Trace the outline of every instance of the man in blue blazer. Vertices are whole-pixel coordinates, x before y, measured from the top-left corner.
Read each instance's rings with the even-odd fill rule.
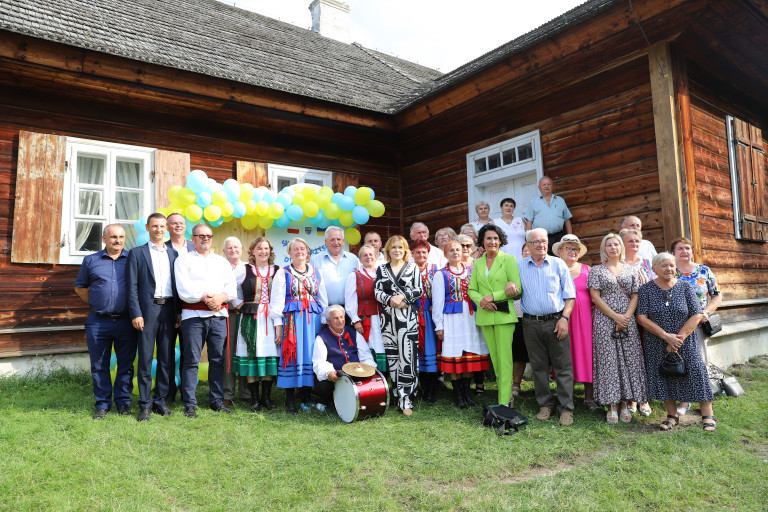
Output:
[[[180,305],[177,296],[174,274],[174,264],[178,254],[173,248],[168,248],[163,241],[167,226],[167,218],[161,213],[153,213],[148,218],[146,227],[150,237],[149,243],[130,250],[127,264],[128,308],[133,327],[138,331],[138,373],[137,378],[140,397],[138,421],[148,421],[152,411],[163,416],[172,414],[165,402],[174,373],[175,355],[175,330],[179,322]],[[156,385],[153,398],[151,395],[152,377],[150,372],[156,344]]]

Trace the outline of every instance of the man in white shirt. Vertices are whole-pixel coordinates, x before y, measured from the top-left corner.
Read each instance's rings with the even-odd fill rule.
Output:
[[[178,295],[182,302],[181,332],[184,337],[184,345],[182,349],[182,398],[185,408],[184,415],[195,419],[197,401],[195,395],[199,362],[203,344],[207,344],[209,365],[208,381],[210,390],[209,397],[210,408],[216,412],[232,413],[223,403],[223,366],[225,345],[227,341],[228,301],[238,302],[236,284],[230,263],[224,257],[211,253],[212,231],[206,224],[197,224],[193,231],[194,251],[176,260],[175,271]]]
[[[147,244],[132,249],[129,254],[126,269],[127,300],[133,327],[138,331],[138,354],[137,377],[140,399],[138,421],[148,421],[152,411],[162,416],[170,415],[171,411],[165,404],[170,388],[170,379],[174,377],[175,361],[175,331],[179,323],[179,305],[176,296],[173,268],[178,253],[162,243],[166,230],[166,217],[161,213],[153,213],[148,218],[146,226],[150,239]],[[151,396],[152,377],[151,370],[155,345],[157,364],[154,397]]]
[[[429,230],[425,224],[421,222],[414,222],[410,229],[410,239],[413,241],[423,240],[428,242],[429,236]],[[427,260],[427,264],[436,264],[439,268],[443,268],[447,264],[447,260],[443,252],[436,247],[430,244],[430,249]],[[413,257],[411,257],[411,261],[413,261]]]
[[[377,268],[381,265],[386,263],[386,260],[384,256],[381,252],[382,245],[382,240],[379,234],[375,231],[371,231],[365,234],[364,241],[364,245],[368,245],[374,248],[375,254],[375,267]],[[362,264],[360,264],[360,268],[362,268]]]
[[[652,260],[657,253],[657,252],[654,246],[650,241],[643,238],[640,242],[640,246],[637,255],[640,259],[645,259]],[[634,229],[641,233],[642,224],[641,220],[635,216],[627,216],[622,220],[621,229]]]
[[[318,269],[322,275],[325,286],[329,304],[337,304],[344,305],[345,295],[344,291],[347,278],[353,272],[359,268],[358,257],[344,250],[344,231],[337,226],[329,226],[325,233],[325,240],[326,250],[311,257],[311,265]]]
[[[316,336],[312,358],[313,370],[317,379],[314,390],[319,399],[318,409],[323,410],[329,405],[332,399],[334,384],[338,379],[337,372],[345,364],[351,362],[360,362],[376,367],[371,351],[362,335],[353,328],[345,325],[345,309],[339,305],[331,305],[326,310],[326,316],[327,326]]]

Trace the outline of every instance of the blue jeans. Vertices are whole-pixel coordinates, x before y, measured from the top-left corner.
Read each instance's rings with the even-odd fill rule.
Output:
[[[128,315],[115,319],[99,316],[92,312],[88,316],[85,326],[87,343],[90,360],[96,409],[110,409],[112,401],[113,387],[110,374],[110,364],[111,352],[113,344],[117,360],[116,377],[114,385],[114,401],[117,406],[130,406],[133,387],[133,364],[136,356],[137,346],[136,331],[133,327]]]
[[[223,370],[224,352],[227,335],[227,317],[210,316],[206,318],[194,317],[182,321],[181,330],[184,340],[181,365],[181,397],[185,407],[197,406],[197,400],[195,395],[198,378],[198,367],[203,345],[207,343],[209,367],[208,380],[210,392],[209,401],[211,407],[217,407],[223,403]]]

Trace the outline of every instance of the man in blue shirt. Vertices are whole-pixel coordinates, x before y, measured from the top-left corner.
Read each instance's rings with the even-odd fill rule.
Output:
[[[545,229],[534,229],[526,232],[526,239],[531,255],[521,260],[519,271],[523,291],[521,302],[523,313],[522,323],[525,342],[534,378],[535,396],[540,409],[535,419],[542,421],[549,419],[554,406],[554,400],[549,387],[549,368],[551,364],[555,372],[561,425],[569,426],[573,424],[573,374],[568,325],[575,300],[575,287],[566,264],[560,259],[547,254],[548,237]]]
[[[358,269],[359,259],[351,253],[343,250],[344,242],[344,232],[339,226],[329,226],[325,233],[325,240],[326,250],[312,257],[311,264],[321,272],[325,285],[328,298],[328,304],[336,304],[344,306],[345,300],[345,286],[347,278],[351,273]]]
[[[114,384],[114,399],[119,415],[130,415],[133,372],[133,365],[137,349],[136,331],[133,327],[128,313],[126,271],[128,252],[124,251],[125,231],[120,224],[109,224],[104,229],[102,239],[105,244],[105,249],[85,257],[74,285],[74,291],[91,309],[85,324],[86,338],[90,357],[96,410],[93,416],[95,420],[103,419],[111,406],[113,390],[110,374],[110,361],[113,344],[117,360],[116,378]]]
[[[550,248],[565,235],[572,233],[571,219],[572,215],[562,197],[553,194],[553,180],[544,175],[539,181],[540,196],[532,199],[529,203],[524,219],[526,231],[536,228],[543,228],[548,234],[549,255],[553,255]]]

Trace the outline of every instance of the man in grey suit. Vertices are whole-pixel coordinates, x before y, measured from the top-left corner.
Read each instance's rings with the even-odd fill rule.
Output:
[[[148,243],[131,250],[128,258],[126,274],[127,278],[129,312],[133,327],[138,331],[138,385],[140,397],[138,421],[148,421],[152,411],[162,416],[172,414],[165,404],[174,372],[175,356],[175,330],[179,323],[180,304],[177,297],[174,275],[174,263],[179,253],[163,243],[167,220],[163,213],[153,213],[148,218],[146,227],[151,239]],[[152,379],[151,371],[155,345],[157,345],[156,387],[153,398],[151,392]]]

